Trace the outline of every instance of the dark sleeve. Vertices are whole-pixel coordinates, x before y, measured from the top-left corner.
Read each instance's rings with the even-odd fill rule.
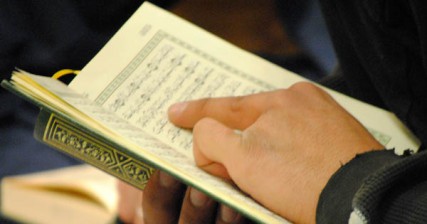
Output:
[[[398,117],[423,143],[427,143],[427,94],[426,90],[427,76],[427,43],[427,2],[414,0],[380,1],[357,1],[321,0],[321,5],[337,55],[340,64],[352,96],[367,102],[394,112]],[[427,223],[427,152],[402,157],[394,155],[392,151],[378,151],[361,154],[344,166],[331,178],[320,196],[317,213],[317,223],[348,223],[350,219],[359,223]]]
[[[359,155],[343,167],[331,178],[320,196],[317,212],[317,223],[347,223],[351,220],[357,223],[427,223],[427,152],[423,151],[413,155],[405,156],[396,156],[392,150],[384,150],[380,151],[374,151]]]

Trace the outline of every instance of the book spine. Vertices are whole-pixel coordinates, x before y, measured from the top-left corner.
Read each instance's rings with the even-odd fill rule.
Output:
[[[96,167],[140,189],[144,188],[150,177],[155,170],[153,167],[141,162],[122,152],[118,147],[101,136],[97,136],[95,133],[85,129],[77,124],[57,114],[41,109],[37,121],[34,132],[34,137],[38,140],[62,152]]]

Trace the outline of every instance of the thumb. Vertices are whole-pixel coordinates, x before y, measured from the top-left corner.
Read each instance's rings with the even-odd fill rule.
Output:
[[[233,161],[238,161],[242,152],[242,148],[240,144],[240,135],[235,132],[236,131],[211,118],[203,118],[194,126],[193,133],[193,150],[196,163],[198,166],[207,172],[220,177],[228,179],[231,179],[228,170],[232,164]]]

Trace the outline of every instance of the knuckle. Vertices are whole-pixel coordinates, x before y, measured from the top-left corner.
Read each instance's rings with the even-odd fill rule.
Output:
[[[271,98],[268,98],[268,99],[270,103],[273,107],[286,107],[290,103],[293,96],[291,93],[290,89],[279,89],[281,90],[277,90],[274,95],[273,94]]]
[[[197,121],[193,128],[193,134],[198,134],[200,132],[204,132],[205,130],[209,130],[212,124],[212,118],[206,117],[204,117]]]
[[[230,105],[230,111],[233,112],[237,112],[241,111],[244,106],[245,105],[247,101],[247,97],[239,96],[232,98],[232,103]]]
[[[213,107],[212,106],[212,102],[210,98],[203,98],[205,99],[201,99],[199,100],[200,106],[200,110],[203,115],[207,113],[208,113],[209,108]]]

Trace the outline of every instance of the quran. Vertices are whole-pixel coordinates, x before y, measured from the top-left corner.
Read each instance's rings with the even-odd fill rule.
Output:
[[[142,190],[156,168],[165,171],[185,183],[198,189],[255,221],[265,223],[286,223],[287,221],[262,206],[231,184],[201,170],[195,165],[192,150],[192,138],[191,131],[175,127],[167,119],[167,108],[174,103],[206,97],[235,96],[244,95],[288,87],[297,82],[308,80],[243,50],[172,14],[149,3],[145,2],[120,29],[103,48],[81,71],[68,86],[55,79],[31,74],[21,70],[15,71],[10,80],[3,81],[2,86],[38,106],[41,110],[35,130],[35,137],[59,150],[84,161]],[[391,113],[325,88],[338,102],[354,116],[387,148],[394,148],[402,151],[409,148],[418,150],[419,142],[403,124]]]

